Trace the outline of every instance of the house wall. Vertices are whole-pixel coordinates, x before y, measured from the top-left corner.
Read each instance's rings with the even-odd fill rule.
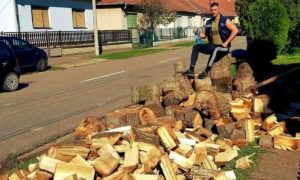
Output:
[[[97,19],[98,29],[101,30],[114,30],[127,29],[127,21],[125,15],[125,14],[121,8],[103,8],[101,9],[97,9]]]
[[[85,9],[85,16],[86,28],[80,30],[92,30],[93,26],[93,20],[92,5],[89,0],[42,0],[44,1],[38,0],[17,0],[19,14],[20,28],[21,31],[40,31],[46,29],[37,29],[33,27],[32,17],[31,10],[31,6],[36,6],[49,7],[48,14],[49,12],[49,20],[51,28],[46,30],[53,31],[59,31],[57,30],[66,31],[71,31],[75,30],[77,31],[81,29],[73,29],[72,12],[72,8],[77,9]]]
[[[15,11],[15,5],[13,0],[1,0],[0,7],[0,31],[11,32],[16,32],[17,30],[16,14]]]

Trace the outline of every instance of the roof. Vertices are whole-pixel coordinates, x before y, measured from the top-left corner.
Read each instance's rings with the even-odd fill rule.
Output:
[[[209,7],[212,1],[213,0],[161,0],[163,4],[167,9],[172,10],[179,12],[186,12],[198,14],[210,14],[210,12]],[[236,16],[235,7],[235,1],[237,0],[215,0],[216,3],[217,1],[220,5],[220,10],[223,15],[228,16]],[[98,0],[98,5],[119,5],[124,4],[133,5],[137,5],[142,1],[140,0]]]

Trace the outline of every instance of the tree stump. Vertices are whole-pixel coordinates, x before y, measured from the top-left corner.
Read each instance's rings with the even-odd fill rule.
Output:
[[[176,120],[178,121],[182,120],[184,128],[197,128],[202,127],[203,123],[203,120],[199,112],[196,110],[189,108],[177,108],[179,109],[175,109],[174,114]]]
[[[260,138],[259,142],[259,146],[265,148],[272,148],[273,146],[273,139],[271,135],[267,134],[268,135],[261,135]]]
[[[154,84],[150,84],[152,85],[140,86],[133,86],[131,89],[131,94],[132,102],[135,103],[139,103],[143,101],[152,100],[158,100],[161,94],[161,93],[158,86]]]
[[[240,139],[246,139],[246,134],[242,123],[229,123],[231,124],[220,125],[222,126],[217,126],[217,129],[219,136],[224,138],[233,140]]]
[[[109,128],[115,128],[123,126],[127,126],[128,125],[126,117],[124,114],[113,112],[109,113],[107,113],[104,117],[104,121],[106,129]]]
[[[245,63],[240,64],[238,68],[237,76],[234,81],[233,84],[233,86],[235,90],[240,96],[246,95],[250,93],[251,93],[250,88],[250,86],[252,86],[256,84],[255,78],[253,76],[253,71],[248,63],[244,62]]]
[[[231,108],[230,103],[232,100],[232,98],[231,93],[221,93],[217,92],[216,94],[218,102],[218,108],[220,113],[222,117],[228,117],[230,113]]]
[[[231,64],[232,58],[228,55],[226,55],[217,62],[213,64],[213,65],[210,72],[212,84],[214,86],[216,86],[217,91],[220,92],[227,93],[231,93],[232,91],[232,79],[230,71]]]
[[[193,83],[194,88],[196,92],[200,92],[202,90],[213,90],[215,87],[212,86],[212,82],[210,78],[208,77],[204,79],[195,79]]]
[[[194,107],[197,109],[204,115],[208,118],[211,119],[219,119],[220,117],[220,113],[218,107],[218,99],[215,93],[211,91],[207,90],[202,90],[197,94]]]
[[[166,96],[164,96],[162,100],[165,107],[166,106],[175,105],[179,105],[179,104],[187,99],[188,99],[188,95],[185,94],[181,92],[177,91],[171,91],[173,92],[169,92]]]
[[[184,62],[182,61],[174,63],[175,75],[175,77],[182,76],[182,73],[186,71],[186,66]]]

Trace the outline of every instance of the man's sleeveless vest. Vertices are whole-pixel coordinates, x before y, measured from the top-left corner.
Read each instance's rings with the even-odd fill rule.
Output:
[[[221,15],[220,16],[219,25],[218,25],[220,36],[223,42],[225,42],[229,37],[231,32],[226,26],[226,22],[227,18],[225,16]],[[208,38],[209,43],[212,43],[212,23],[214,19],[212,18],[208,20],[205,26],[205,29],[206,35]],[[228,48],[229,47],[232,45],[228,44]]]

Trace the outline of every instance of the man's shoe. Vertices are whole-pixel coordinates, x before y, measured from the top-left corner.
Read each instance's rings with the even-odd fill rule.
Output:
[[[200,73],[198,77],[200,79],[204,79],[208,76],[208,72],[206,71],[204,71]]]
[[[194,71],[193,71],[190,69],[189,69],[181,74],[185,75],[183,76],[194,77]]]

